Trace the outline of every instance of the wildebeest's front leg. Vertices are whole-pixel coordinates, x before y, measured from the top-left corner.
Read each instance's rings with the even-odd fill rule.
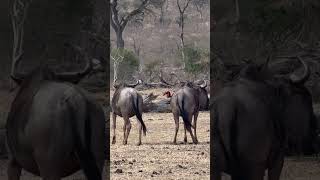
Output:
[[[194,115],[193,125],[194,129],[194,134],[196,142],[198,142],[197,135],[197,120],[199,112],[196,112]]]
[[[175,113],[172,115],[174,116],[175,126],[175,133],[174,137],[173,144],[176,144],[177,135],[179,128],[179,115]]]
[[[112,144],[115,144],[116,142],[116,131],[115,133],[116,129],[116,116],[117,116],[113,111],[112,115],[113,121],[112,129],[113,127],[113,135]]]
[[[131,128],[131,123],[129,118],[128,117],[124,117],[124,128],[123,126],[124,134],[123,145],[126,145],[127,143],[128,138]]]
[[[21,175],[21,170],[22,170],[21,166],[17,163],[15,159],[11,158],[9,161],[8,168],[8,180],[19,180]]]

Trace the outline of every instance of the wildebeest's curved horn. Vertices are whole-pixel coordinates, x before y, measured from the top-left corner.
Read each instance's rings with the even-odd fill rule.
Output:
[[[304,68],[304,72],[302,76],[300,76],[300,77],[294,74],[291,74],[290,76],[290,80],[294,83],[302,84],[306,82],[308,79],[310,75],[310,70],[306,62],[303,60],[298,56],[299,57],[297,57],[299,61],[303,64]]]
[[[206,88],[207,86],[207,82],[205,80],[204,83],[199,86],[202,88]]]
[[[128,88],[129,87],[135,88],[137,85],[142,84],[142,80],[138,80],[135,84],[127,84]]]
[[[88,74],[89,74],[93,67],[92,62],[89,58],[87,54],[81,48],[76,46],[72,46],[75,50],[79,52],[84,58],[86,62],[86,66],[83,69],[83,70],[75,72],[66,72],[60,73],[54,72],[55,77],[60,80],[76,83],[80,81],[82,78]]]

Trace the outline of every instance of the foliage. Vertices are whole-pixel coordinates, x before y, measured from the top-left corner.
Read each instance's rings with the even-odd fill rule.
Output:
[[[162,61],[155,60],[150,62],[146,64],[145,65],[145,69],[144,69],[146,73],[147,74],[151,74],[158,69],[159,69],[161,62]]]
[[[132,79],[132,75],[138,70],[139,64],[139,59],[135,56],[134,52],[128,49],[124,49],[120,48],[122,49],[112,49],[111,54],[112,57],[117,57],[121,56],[124,58],[119,62],[118,71],[118,80],[128,80]],[[112,59],[111,65],[114,65],[114,61]],[[113,74],[113,70],[112,68],[112,72]]]
[[[210,67],[209,60],[209,50],[207,49],[201,49],[203,48],[188,46],[188,45],[183,48],[183,49],[185,57],[185,71],[192,74],[198,74],[202,72],[209,71],[209,65]],[[178,54],[181,56],[181,53]]]

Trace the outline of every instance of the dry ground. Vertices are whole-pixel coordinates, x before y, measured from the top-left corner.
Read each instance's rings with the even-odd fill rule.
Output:
[[[210,126],[209,112],[200,112],[198,120],[198,139],[200,143],[196,145],[190,144],[183,144],[184,131],[183,125],[181,122],[177,140],[178,145],[173,145],[172,143],[175,127],[172,114],[170,113],[146,113],[142,115],[148,130],[146,137],[142,137],[142,146],[136,146],[138,132],[136,118],[131,118],[132,126],[128,141],[128,145],[122,145],[123,135],[122,127],[124,119],[117,117],[117,127],[116,131],[117,135],[117,142],[113,145],[111,144],[111,180],[122,179],[205,179],[209,179],[210,172],[209,139],[209,132]],[[188,134],[188,141],[191,142],[191,138]],[[112,129],[110,138],[112,138]]]

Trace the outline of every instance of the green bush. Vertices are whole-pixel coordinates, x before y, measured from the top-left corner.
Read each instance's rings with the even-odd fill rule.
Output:
[[[210,67],[209,58],[209,50],[196,47],[189,46],[185,46],[183,50],[184,52],[185,57],[184,61],[185,65],[185,71],[192,74],[197,74],[209,71],[209,65]],[[180,52],[180,56],[182,60],[182,55]]]
[[[132,75],[138,70],[139,64],[139,60],[135,55],[133,51],[126,49],[112,49],[111,54],[111,56],[116,57],[118,57],[120,54],[123,58],[119,65],[118,80],[130,80],[132,79]],[[113,75],[113,67],[114,63],[112,59],[111,62],[111,71]]]

